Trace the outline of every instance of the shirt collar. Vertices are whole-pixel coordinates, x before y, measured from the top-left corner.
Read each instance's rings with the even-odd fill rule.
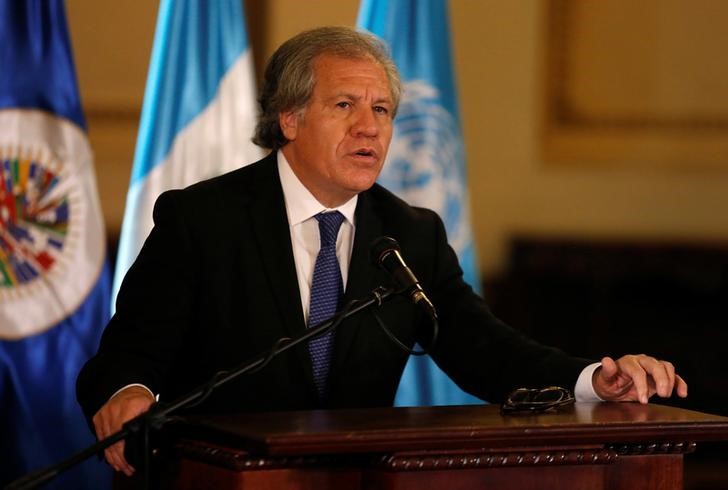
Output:
[[[283,192],[290,225],[294,226],[303,222],[323,211],[331,211],[336,210],[342,213],[348,222],[353,225],[356,205],[359,197],[355,196],[345,203],[335,208],[327,208],[319,202],[316,199],[298,178],[291,168],[289,163],[281,151],[277,151],[277,162],[278,170]]]

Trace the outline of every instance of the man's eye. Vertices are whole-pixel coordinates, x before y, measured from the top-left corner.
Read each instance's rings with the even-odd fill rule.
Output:
[[[340,108],[347,108],[351,106],[351,103],[346,101],[342,101],[335,104]]]
[[[374,109],[375,112],[381,114],[387,115],[389,112],[388,108],[381,106],[375,106]]]

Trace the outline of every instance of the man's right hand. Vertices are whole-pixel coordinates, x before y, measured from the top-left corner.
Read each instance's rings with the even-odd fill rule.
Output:
[[[156,401],[150,390],[140,386],[131,386],[117,393],[96,413],[92,419],[96,433],[97,438],[101,440],[121,430],[124,423],[144,412]],[[117,471],[121,471],[129,477],[136,471],[126,460],[124,456],[124,441],[120,441],[105,449],[105,457],[108,463]]]

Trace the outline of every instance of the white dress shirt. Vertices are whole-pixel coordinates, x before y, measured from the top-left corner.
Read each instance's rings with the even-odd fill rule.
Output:
[[[318,213],[323,212],[339,211],[345,218],[340,228],[336,243],[336,253],[340,266],[344,290],[347,284],[349,266],[353,244],[353,239],[355,230],[354,215],[358,197],[354,197],[339,207],[333,208],[327,208],[316,200],[309,190],[304,186],[292,170],[283,153],[280,150],[277,154],[278,170],[283,191],[300,294],[302,310],[306,324],[308,320],[311,287],[315,263],[320,247],[320,236],[318,222],[315,217]]]

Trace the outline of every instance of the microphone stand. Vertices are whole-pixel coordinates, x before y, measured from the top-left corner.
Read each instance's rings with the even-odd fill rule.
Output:
[[[182,408],[189,407],[202,403],[215,389],[244,374],[251,373],[263,368],[274,357],[298,345],[335,329],[342,321],[359,312],[374,306],[380,306],[398,292],[382,287],[378,287],[372,291],[368,297],[350,302],[344,309],[329,319],[307,329],[296,337],[279,339],[268,351],[242,363],[233,369],[216,373],[207,383],[174,400],[168,404],[155,404],[146,412],[125,423],[121,430],[75,454],[55,465],[32,472],[10,483],[5,490],[19,490],[32,489],[50,481],[59,474],[78,464],[93,455],[101,452],[117,442],[128,439],[133,435],[141,435],[143,460],[140,466],[145,483],[145,488],[149,489],[150,457],[149,437],[152,430],[160,430],[169,420],[170,414]]]

